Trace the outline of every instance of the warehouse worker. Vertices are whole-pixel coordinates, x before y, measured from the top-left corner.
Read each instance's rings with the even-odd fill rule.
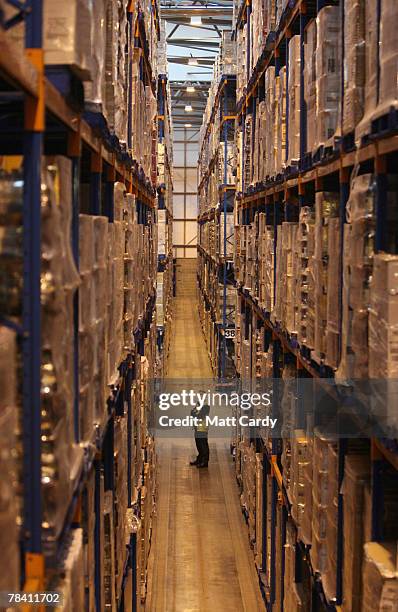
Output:
[[[201,409],[197,408],[192,411],[191,415],[197,418],[197,423],[194,428],[195,434],[195,441],[198,453],[196,460],[190,462],[190,465],[194,465],[198,468],[208,468],[209,457],[208,428],[206,418],[209,414],[211,408],[207,405],[204,405]]]

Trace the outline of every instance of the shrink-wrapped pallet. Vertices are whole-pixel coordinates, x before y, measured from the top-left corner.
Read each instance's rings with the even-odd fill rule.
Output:
[[[365,64],[365,16],[366,4],[365,0],[345,0],[344,7],[344,88],[342,134],[347,134],[352,132],[363,117],[364,111],[365,79],[366,75]]]
[[[382,253],[374,255],[374,260],[373,272],[370,287],[369,349],[369,376],[374,379],[389,378],[398,379],[398,360],[397,356],[398,332],[398,256]]]
[[[317,137],[316,130],[316,59],[317,37],[317,23],[314,19],[308,26],[305,33],[304,56],[304,97],[307,109],[307,122],[306,145],[306,151],[312,152],[314,150]]]
[[[266,118],[265,122],[266,132],[266,149],[265,153],[266,157],[265,166],[265,177],[272,176],[275,174],[275,122],[275,67],[269,67],[265,74],[265,86]]]
[[[114,428],[114,483],[115,487],[114,496],[114,520],[115,542],[115,562],[116,590],[117,594],[121,593],[124,568],[127,555],[125,537],[126,525],[125,521],[128,502],[127,497],[127,420],[123,417],[119,417],[115,419]]]
[[[333,368],[337,368],[339,360],[340,322],[340,309],[341,283],[340,279],[341,247],[341,223],[339,217],[329,218],[328,227],[328,264],[327,287],[327,312],[326,335],[326,353],[325,358],[327,365]]]
[[[84,80],[89,80],[93,77],[91,26],[93,19],[93,9],[90,0],[74,0],[67,4],[61,4],[55,0],[46,0],[43,4],[43,27],[44,37],[43,44],[45,52],[44,59],[46,65],[67,65],[73,70]]]
[[[335,6],[326,6],[318,13],[317,20],[316,82],[316,104],[317,138],[316,147],[326,144],[336,132],[339,123],[341,92],[341,37],[340,8]]]
[[[85,106],[89,111],[106,113],[105,102],[105,60],[106,38],[106,12],[107,0],[99,0],[92,3],[91,36],[91,52],[90,56],[91,62],[91,71],[92,79],[84,84],[85,102]]]
[[[55,610],[70,612],[77,610],[83,610],[85,606],[84,569],[83,540],[83,529],[72,529],[68,537],[68,545],[66,551],[66,557],[63,563],[63,576],[60,582],[56,584],[54,589],[62,595],[62,607],[55,606]]]
[[[314,335],[313,337],[315,311],[312,294],[310,265],[313,259],[315,242],[314,238],[315,234],[315,216],[311,207],[302,207],[299,216],[299,224],[297,232],[296,247],[296,258],[300,263],[296,267],[297,275],[295,289],[295,302],[298,306],[295,314],[296,320],[295,324],[298,335],[298,341],[309,348],[313,348]]]
[[[356,127],[355,136],[358,141],[365,135],[369,134],[371,125],[372,116],[377,104],[378,96],[379,45],[378,6],[378,0],[366,0],[365,7],[365,76],[364,99],[364,114],[363,118]]]
[[[341,358],[337,374],[337,378],[348,379],[365,379],[368,375],[368,332],[369,284],[373,266],[374,242],[374,182],[373,175],[359,175],[352,180],[350,197],[347,206],[347,223],[344,228],[343,279],[343,301],[342,334],[343,340]]]
[[[306,472],[310,461],[312,461],[312,457],[310,454],[310,446],[308,438],[303,430],[295,430],[293,435],[292,442],[291,473],[292,479],[290,491],[292,506],[291,510],[293,519],[298,526],[302,525],[304,516],[308,509],[306,506]]]
[[[329,253],[329,238],[330,232],[329,225],[329,221],[338,214],[339,199],[337,194],[330,192],[319,192],[316,194],[315,217],[315,243],[313,263],[314,269],[315,293],[315,322],[314,355],[315,359],[319,362],[325,358],[327,349],[326,342],[327,310],[327,293],[329,277],[328,273]]]
[[[393,611],[397,609],[398,589],[397,562],[397,545],[395,541],[382,543],[372,542],[366,543],[364,547],[363,573],[362,578],[363,591],[361,612],[373,612],[376,610],[389,610]]]
[[[366,488],[370,481],[370,462],[368,456],[354,455],[347,455],[345,459],[344,472],[344,478],[342,487],[344,515],[343,528],[343,555],[344,561],[343,584],[343,597],[342,608],[343,612],[361,612],[361,597],[363,549],[366,537],[362,518],[364,514]]]
[[[398,392],[397,378],[398,374],[398,256],[380,253],[374,255],[374,264],[370,290],[369,337],[369,376],[372,380],[373,390],[371,397],[372,411],[378,420],[378,424],[394,438],[398,432],[398,420],[396,412],[396,407]]]
[[[104,497],[103,515],[104,527],[104,538],[103,543],[104,555],[103,576],[104,590],[103,609],[111,611],[116,609],[115,574],[115,537],[113,511],[113,494],[110,490],[105,492]]]
[[[73,413],[70,409],[75,394],[73,368],[74,364],[74,321],[73,294],[79,283],[79,278],[72,258],[70,244],[66,244],[66,237],[70,235],[71,211],[71,192],[67,177],[70,163],[60,158],[44,160],[42,173],[41,212],[42,257],[41,268],[41,342],[42,349],[41,378],[41,408],[43,521],[46,525],[49,538],[54,539],[59,535],[63,525],[75,475],[75,465],[81,456],[81,451],[75,446]]]
[[[381,4],[380,25],[380,54],[379,58],[380,64],[380,79],[379,102],[377,110],[377,116],[387,113],[391,108],[398,108],[398,81],[397,77],[398,69],[398,41],[397,30],[398,8],[395,0],[383,0]]]
[[[332,439],[325,436],[317,429],[314,434],[313,449],[312,504],[312,545],[310,553],[312,565],[315,571],[332,577],[336,554],[337,538],[333,539],[333,534],[337,524],[337,493],[338,489],[337,472],[338,468],[336,443]]]
[[[289,40],[289,63],[288,86],[289,99],[288,130],[288,165],[294,165],[300,159],[300,94],[301,68],[301,39],[299,35],[295,35]]]
[[[285,66],[280,69],[279,75],[275,80],[275,117],[274,121],[275,131],[275,173],[278,174],[284,170],[286,163],[286,91],[286,84],[287,78]]]
[[[302,514],[302,519],[298,526],[298,537],[304,544],[309,545],[312,543],[312,525],[313,503],[312,493],[314,470],[313,456],[314,448],[314,435],[308,436],[307,453],[308,461],[304,463],[303,474],[303,485],[304,511]]]
[[[0,326],[0,386],[3,392],[0,401],[0,469],[2,474],[0,492],[0,542],[3,554],[2,570],[0,574],[0,588],[4,591],[18,590],[20,582],[20,569],[17,519],[21,511],[18,495],[18,481],[21,469],[17,462],[22,459],[16,453],[18,418],[17,408],[16,385],[17,362],[15,333],[7,328]]]

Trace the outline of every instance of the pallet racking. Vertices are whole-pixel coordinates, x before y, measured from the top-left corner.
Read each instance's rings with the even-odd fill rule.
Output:
[[[221,379],[230,378],[234,375],[233,346],[235,320],[235,300],[233,260],[233,217],[235,193],[234,126],[235,120],[236,81],[233,52],[228,46],[229,42],[225,33],[221,49],[219,73],[213,85],[214,89],[202,127],[200,144],[198,196],[199,200],[198,279],[201,320],[214,373]]]
[[[281,389],[279,379],[287,372],[294,372],[295,406],[299,415],[303,381],[323,386],[336,402],[344,404],[344,394],[339,384],[342,380],[352,388],[361,386],[347,370],[339,368],[347,340],[347,330],[344,326],[344,308],[348,309],[343,280],[347,260],[343,250],[347,228],[347,202],[351,206],[358,187],[357,177],[372,175],[371,189],[374,199],[374,260],[383,259],[383,252],[397,255],[393,237],[398,231],[387,203],[396,197],[395,169],[398,149],[397,98],[386,105],[382,90],[383,57],[376,39],[376,61],[377,101],[370,112],[355,118],[353,125],[343,123],[355,77],[347,84],[342,73],[339,82],[340,113],[333,137],[313,149],[307,146],[309,108],[305,90],[307,41],[309,28],[325,9],[333,5],[340,24],[335,43],[341,45],[341,64],[354,52],[350,49],[348,8],[374,10],[378,20],[394,8],[388,1],[355,3],[355,8],[344,2],[291,0],[284,2],[266,2],[266,8],[279,9],[278,20],[273,14],[273,28],[266,33],[264,45],[255,61],[241,60],[247,71],[239,79],[236,127],[243,151],[249,150],[261,135],[252,130],[250,142],[245,142],[247,121],[255,126],[259,103],[266,102],[269,91],[269,67],[278,79],[289,73],[289,42],[296,37],[300,67],[298,78],[299,122],[299,156],[292,162],[288,152],[292,142],[289,136],[289,83],[283,88],[286,132],[283,162],[264,178],[256,179],[251,167],[245,174],[245,151],[237,179],[236,214],[238,232],[243,231],[236,255],[249,267],[249,275],[237,270],[237,355],[246,350],[246,370],[237,362],[240,379],[274,378],[274,403],[279,405]],[[344,527],[354,510],[359,521],[363,509],[359,502],[350,507],[348,495],[344,485],[352,458],[358,452],[363,453],[369,462],[370,517],[368,539],[379,543],[397,539],[394,530],[384,525],[383,508],[389,501],[389,481],[397,483],[398,449],[395,432],[378,435],[369,429],[367,450],[351,449],[348,435],[336,440],[336,468],[335,517],[327,519],[332,541],[327,551],[335,550],[335,558],[328,568],[334,567],[334,576],[326,575],[314,565],[312,548],[303,538],[300,524],[292,514],[293,501],[288,486],[291,450],[287,441],[278,438],[269,441],[266,435],[246,443],[241,432],[235,451],[239,484],[242,488],[240,452],[247,457],[256,452],[261,459],[263,480],[260,490],[262,504],[257,508],[261,516],[257,537],[261,540],[263,549],[257,564],[267,610],[287,609],[286,590],[292,577],[298,590],[308,585],[310,597],[307,604],[311,610],[345,610],[347,592],[345,559],[347,535]],[[294,247],[283,261],[282,249],[288,240],[289,225],[294,246],[294,227],[299,227],[301,210],[306,206],[312,215],[325,195],[333,194],[336,203],[334,255],[326,261],[334,263],[336,338],[333,355],[315,350],[281,312],[278,300],[284,294],[280,265],[290,261],[294,267]],[[246,254],[244,240],[259,246],[261,222],[268,228],[270,263],[267,307],[258,290],[260,258]],[[245,54],[250,55],[255,3],[250,1],[241,4],[237,14],[235,37],[247,43]],[[364,429],[364,410],[351,406],[347,413],[355,431]],[[296,420],[296,431],[302,431],[307,441],[308,424],[302,418]],[[334,522],[335,536],[331,535],[330,520]],[[246,26],[246,39],[239,33]],[[362,551],[364,539],[357,545]],[[378,28],[370,28],[374,36]]]
[[[173,225],[173,204],[172,200],[173,186],[173,158],[172,151],[173,133],[171,119],[171,95],[167,72],[167,64],[165,59],[162,68],[166,68],[158,77],[158,224],[159,238],[158,261],[158,295],[157,304],[158,348],[163,354],[162,360],[164,364],[168,354],[170,339],[168,323],[171,317],[171,299],[173,291],[173,241],[172,237]],[[156,376],[161,377],[162,370],[160,369]]]
[[[150,176],[132,154],[135,148],[132,101],[133,91],[133,55],[137,58],[138,78],[155,96],[157,88],[154,41],[159,37],[159,14],[156,2],[138,4],[126,1],[122,10],[126,12],[129,67],[128,75],[127,143],[121,142],[108,126],[101,112],[83,111],[81,100],[82,84],[67,67],[58,66],[56,71],[46,68],[43,46],[43,0],[1,3],[0,49],[1,111],[2,132],[0,152],[6,161],[12,156],[23,156],[23,270],[22,321],[2,314],[1,325],[16,332],[22,343],[23,408],[22,413],[23,493],[23,513],[20,537],[21,554],[20,587],[27,591],[41,591],[53,584],[54,568],[60,568],[69,552],[91,534],[92,554],[84,571],[94,572],[92,583],[85,583],[90,609],[103,610],[109,595],[116,608],[137,610],[141,600],[145,598],[146,562],[149,551],[154,484],[154,449],[142,417],[149,405],[146,367],[153,367],[152,348],[155,344],[156,266],[145,287],[134,287],[138,295],[143,295],[143,305],[117,368],[118,374],[108,387],[108,396],[101,410],[105,418],[93,425],[88,439],[83,439],[80,424],[83,406],[79,400],[79,292],[74,293],[73,372],[75,396],[68,410],[73,411],[74,444],[81,451],[71,484],[71,493],[59,533],[54,540],[43,521],[42,476],[42,361],[41,300],[42,162],[45,156],[61,156],[71,161],[70,191],[72,203],[71,235],[74,264],[79,271],[79,257],[85,242],[79,232],[79,212],[88,213],[87,217],[106,216],[110,228],[115,222],[115,213],[124,214],[115,201],[116,192],[121,192],[126,215],[135,215],[138,228],[150,235],[156,226],[157,195],[155,187],[156,163],[150,162]],[[24,49],[15,43],[8,31],[17,24],[24,24],[25,40]],[[112,551],[113,569],[103,568],[104,549]],[[127,518],[119,514],[123,502],[115,496],[122,496],[126,503]],[[126,520],[129,524],[129,540],[125,543],[123,528]],[[118,549],[114,551],[113,530],[118,531]],[[6,19],[8,4],[15,13],[11,21]],[[105,591],[105,571],[113,584]],[[129,209],[134,201],[137,210]],[[90,197],[82,197],[89,190]]]

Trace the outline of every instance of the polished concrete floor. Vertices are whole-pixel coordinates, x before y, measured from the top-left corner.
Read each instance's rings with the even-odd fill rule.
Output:
[[[188,465],[189,459],[195,455],[193,439],[161,441],[158,445],[159,468],[158,473],[158,502],[149,569],[148,597],[145,610],[151,612],[203,612],[218,611],[255,612],[264,610],[246,527],[241,513],[237,488],[228,440],[210,442],[210,462],[208,470],[199,470]],[[195,269],[196,262],[180,263],[177,279],[177,296],[175,300],[172,342],[169,359],[168,378],[212,378],[211,370],[197,312]]]

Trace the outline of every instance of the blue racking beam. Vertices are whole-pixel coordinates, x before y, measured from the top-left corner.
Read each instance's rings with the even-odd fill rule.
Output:
[[[24,157],[24,199],[23,206],[24,222],[23,241],[24,245],[23,336],[23,433],[24,455],[23,467],[24,471],[24,536],[26,540],[26,551],[41,554],[42,548],[41,450],[41,312],[40,289],[41,259],[41,162],[43,145],[44,115],[44,91],[40,90],[38,98],[32,104],[32,100],[27,100],[25,110]],[[26,14],[25,44],[33,60],[38,61],[43,75],[42,32],[42,0],[32,0],[31,11]]]

